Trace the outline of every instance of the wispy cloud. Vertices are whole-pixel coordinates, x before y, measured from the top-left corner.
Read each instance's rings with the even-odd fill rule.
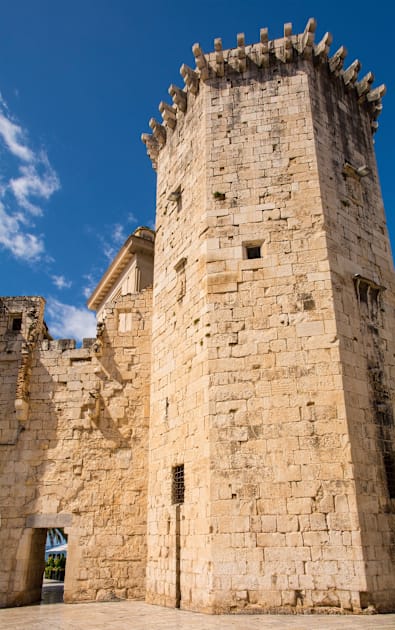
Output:
[[[54,285],[59,289],[67,289],[71,287],[72,286],[72,282],[68,280],[62,275],[52,275],[51,278],[53,282]]]
[[[11,120],[8,107],[2,97],[0,97],[0,135],[8,150],[14,155],[22,160],[29,162],[33,161],[34,155],[25,143],[25,131],[18,125]]]
[[[126,235],[124,230],[124,226],[118,223],[113,226],[112,237],[112,239],[114,243],[118,243],[120,244],[124,242],[126,238]]]
[[[85,286],[83,287],[82,292],[85,298],[88,299],[92,293],[98,282],[98,280],[94,275],[93,273],[87,273],[89,274],[84,274],[83,277],[85,282]]]
[[[59,338],[73,338],[79,341],[84,338],[96,337],[96,319],[94,314],[85,308],[66,304],[53,298],[49,298],[47,302],[46,313],[49,330],[52,335]]]
[[[15,257],[25,259],[29,261],[37,260],[44,251],[44,243],[42,237],[28,232],[23,229],[23,218],[16,214],[12,215],[7,212],[3,204],[0,201],[0,245],[12,252]]]
[[[15,121],[4,99],[0,96],[0,140],[3,144],[2,151],[10,163],[14,157],[21,163],[12,165],[17,172],[0,183],[0,245],[12,253],[15,257],[29,261],[37,260],[42,256],[45,250],[44,240],[42,234],[37,234],[32,217],[39,217],[44,213],[40,202],[47,201],[61,186],[57,175],[52,167],[44,150],[35,151],[29,146],[27,131]]]
[[[121,245],[123,244],[127,237],[127,234],[123,225],[119,223],[116,223],[111,225],[106,226],[105,231],[106,237],[100,234],[98,236],[102,244],[102,250],[105,257],[110,263],[117,253]]]
[[[138,223],[138,219],[134,213],[133,212],[129,212],[129,213],[127,216],[127,221],[132,224],[136,224]]]
[[[19,206],[34,215],[39,216],[42,214],[42,209],[38,206],[30,201],[30,197],[39,198],[47,200],[51,197],[54,192],[59,189],[59,181],[55,172],[51,166],[45,153],[41,152],[34,164],[24,165],[19,167],[19,177],[10,179],[9,185]]]

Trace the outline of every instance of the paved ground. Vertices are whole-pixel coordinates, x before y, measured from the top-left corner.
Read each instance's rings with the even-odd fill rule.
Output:
[[[41,604],[48,604],[63,603],[64,581],[52,580],[45,578],[43,579],[42,596]],[[0,627],[1,630],[1,624]]]
[[[123,601],[119,602],[83,604],[49,604],[45,606],[31,606],[0,610],[0,630],[230,630],[234,629],[241,630],[365,630],[388,629],[395,630],[395,615],[350,616],[324,615],[307,616],[289,615],[230,615],[212,616],[153,606],[140,602]]]

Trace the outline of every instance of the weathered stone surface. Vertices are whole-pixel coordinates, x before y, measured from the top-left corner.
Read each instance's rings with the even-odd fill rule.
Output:
[[[329,34],[314,48],[315,22],[311,21],[302,36],[292,36],[291,25],[284,26],[284,38],[268,44],[265,30],[260,43],[248,47],[240,34],[237,49],[225,51],[216,39],[214,52],[204,55],[197,45],[194,50],[200,81],[198,97],[188,99],[188,107],[158,155],[157,228],[152,346],[147,588],[148,602],[212,612],[235,610],[328,607],[358,610],[368,602],[384,610],[395,606],[393,553],[385,541],[395,534],[393,509],[394,479],[393,381],[394,279],[371,137],[372,114],[361,98],[364,91],[356,82],[358,63],[341,73],[346,52],[343,47],[328,62]],[[180,510],[180,523],[171,502],[172,467],[183,463],[185,470],[185,501]],[[179,300],[176,264],[185,259],[185,292]],[[168,203],[169,194],[182,185],[182,211]],[[249,247],[259,247],[259,258],[248,258]],[[355,275],[364,278],[358,298]]]
[[[1,469],[0,474],[1,548],[6,549],[0,571],[4,605],[23,603],[34,596],[36,587],[26,568],[45,527],[68,521],[69,555],[65,593],[67,601],[144,597],[150,602],[205,612],[332,609],[359,612],[370,605],[380,610],[395,609],[394,566],[395,513],[394,356],[394,274],[372,143],[384,87],[371,89],[372,74],[357,82],[359,61],[343,71],[344,46],[329,59],[329,33],[314,47],[315,21],[310,19],[303,34],[295,35],[286,23],[282,39],[270,41],[264,28],[259,43],[248,46],[240,33],[235,50],[223,50],[219,38],[209,55],[195,44],[196,70],[181,66],[187,88],[170,87],[175,107],[161,103],[166,127],[151,119],[152,135],[143,135],[158,177],[153,303],[148,285],[154,236],[145,228],[129,238],[89,301],[98,312],[98,337],[78,348],[68,340],[50,341],[43,322],[44,301],[40,298],[2,298],[0,324]],[[11,331],[12,315],[23,314],[21,331]],[[35,557],[35,575],[41,566]]]
[[[29,603],[40,597],[43,566],[43,547],[46,529],[52,527],[64,527],[68,535],[68,555],[65,588],[65,601],[108,599],[121,591],[129,598],[143,598],[146,551],[147,451],[149,401],[151,290],[146,288],[142,293],[122,296],[106,304],[102,312],[101,333],[95,344],[100,344],[100,354],[95,345],[85,349],[73,349],[74,344],[49,340],[43,320],[44,301],[40,298],[1,298],[2,314],[0,343],[9,360],[0,362],[1,437],[0,442],[0,541],[2,560],[0,567],[0,606]],[[9,325],[13,312],[22,316],[22,331],[11,331]],[[120,330],[124,313],[130,314],[130,325],[126,331]],[[13,409],[12,400],[24,402],[23,418],[18,408]],[[39,567],[32,577],[31,566]]]

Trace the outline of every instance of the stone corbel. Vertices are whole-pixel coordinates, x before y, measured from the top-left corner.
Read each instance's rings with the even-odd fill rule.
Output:
[[[314,46],[314,38],[317,25],[315,18],[309,18],[307,23],[303,34],[300,48],[300,52],[303,57],[307,59],[311,58]],[[285,28],[286,24],[284,27],[284,38],[285,36]],[[291,29],[292,31],[292,24]]]
[[[347,55],[347,49],[342,45],[328,61],[330,71],[337,76],[341,71],[343,66],[344,60]]]
[[[373,133],[377,131],[378,125],[377,118],[381,113],[383,108],[381,100],[382,96],[384,96],[386,92],[386,85],[382,84],[366,94],[366,99],[370,106],[371,127]]]
[[[291,38],[292,34],[292,23],[285,23],[284,26],[284,30],[283,45],[281,53],[281,60],[286,63],[292,60],[293,56],[293,50]]]
[[[355,85],[360,101],[360,103],[371,89],[371,86],[374,80],[374,75],[372,72],[368,72],[361,80],[361,81],[355,83]]]
[[[214,41],[214,47],[216,54],[215,59],[216,57],[216,72],[217,76],[222,77],[224,76],[224,60],[222,48],[222,39],[217,37]]]
[[[172,98],[173,102],[176,106],[181,112],[185,113],[187,109],[187,94],[182,90],[176,86],[172,84],[168,90],[169,93]]]
[[[195,43],[192,48],[192,51],[195,58],[196,65],[200,72],[200,76],[203,80],[207,80],[209,75],[209,71],[208,67],[207,60],[199,44]]]
[[[157,166],[157,160],[159,152],[159,146],[156,140],[152,134],[144,133],[140,136],[142,141],[145,145],[147,150],[147,153],[151,160],[153,168],[156,170]]]
[[[238,60],[237,63],[237,67],[238,71],[242,73],[246,71],[247,63],[245,48],[245,33],[237,33],[237,56]]]
[[[346,86],[353,85],[356,81],[358,77],[358,74],[361,68],[361,64],[359,60],[355,60],[347,69],[342,71],[342,75],[344,83]]]
[[[184,82],[187,88],[192,94],[197,95],[199,88],[199,77],[197,73],[184,63],[180,69],[180,73],[184,80]]]
[[[269,47],[268,28],[260,28],[260,41],[258,57],[258,66],[264,67],[268,67],[270,63]]]
[[[380,101],[376,101],[373,103],[372,112],[372,119],[375,120],[377,119],[382,112],[383,108],[383,103],[382,105],[381,99]]]
[[[370,102],[379,101],[386,93],[386,88],[385,84],[381,84],[381,85],[377,87],[370,91],[367,95],[367,101]]]
[[[153,118],[151,118],[149,122],[149,125],[152,130],[154,138],[155,138],[159,146],[160,147],[164,146],[166,142],[166,131],[165,127],[158,122]]]
[[[314,54],[315,58],[319,59],[322,61],[326,61],[328,57],[331,43],[332,44],[333,39],[332,34],[327,31],[321,40],[314,48]]]
[[[177,120],[176,119],[176,109],[165,102],[161,101],[159,105],[159,110],[162,116],[164,122],[167,127],[174,129],[176,125]]]

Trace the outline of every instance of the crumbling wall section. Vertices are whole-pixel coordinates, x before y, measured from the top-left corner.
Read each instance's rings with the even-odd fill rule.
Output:
[[[27,586],[28,567],[34,555],[32,530],[66,523],[69,542],[65,587],[65,601],[86,601],[119,598],[143,598],[145,590],[147,470],[151,312],[151,289],[122,297],[108,305],[96,339],[86,340],[81,348],[75,348],[75,341],[39,339],[31,356],[30,375],[27,379],[29,409],[23,429],[14,443],[2,447],[1,496],[1,544],[6,556],[1,568],[2,605],[28,603],[32,596]]]

